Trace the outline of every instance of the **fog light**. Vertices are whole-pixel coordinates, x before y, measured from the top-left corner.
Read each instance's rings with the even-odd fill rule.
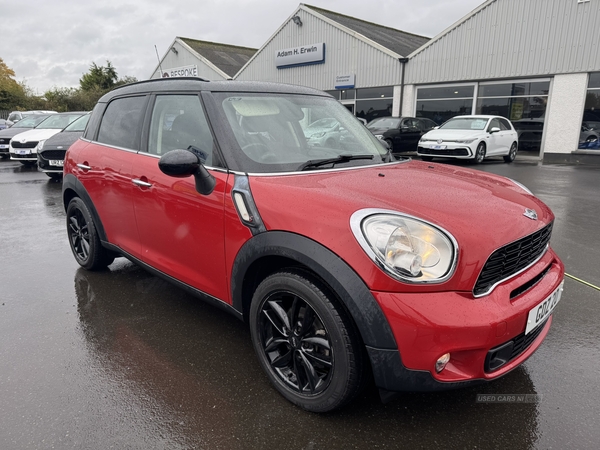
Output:
[[[450,353],[447,353],[443,355],[436,361],[435,368],[436,372],[439,373],[442,371],[450,360]]]

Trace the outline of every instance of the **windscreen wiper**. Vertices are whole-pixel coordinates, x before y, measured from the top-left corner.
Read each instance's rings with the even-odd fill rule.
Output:
[[[344,155],[339,155],[338,157],[325,159],[315,160],[310,160],[302,164],[297,170],[302,171],[319,167],[324,165],[341,163],[346,162],[353,160],[370,159],[374,158],[374,154],[346,154]]]

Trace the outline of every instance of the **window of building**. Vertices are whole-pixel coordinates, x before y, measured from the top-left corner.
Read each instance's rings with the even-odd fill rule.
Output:
[[[588,87],[586,95],[578,148],[584,150],[596,150],[600,149],[600,73],[591,73],[589,76]]]
[[[379,117],[392,116],[393,94],[393,86],[385,86],[387,87],[364,88],[352,90],[356,92],[355,113],[356,116],[364,119],[369,122]]]
[[[430,119],[440,125],[454,116],[471,114],[473,109],[473,102],[475,85],[467,85],[424,87],[418,88],[417,93],[416,116]]]

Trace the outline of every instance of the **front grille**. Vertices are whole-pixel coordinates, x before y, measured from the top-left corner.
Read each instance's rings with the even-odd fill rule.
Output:
[[[38,145],[38,141],[29,141],[24,143],[18,142],[13,140],[11,144],[13,148],[26,149],[34,148]]]
[[[469,151],[463,148],[455,149],[438,150],[434,149],[419,147],[417,152],[424,155],[443,156],[469,156]]]
[[[42,151],[41,154],[42,157],[49,160],[64,160],[65,154],[66,154],[66,150],[48,150],[46,151]]]
[[[9,144],[10,140],[10,138],[0,138],[0,144]]]
[[[509,278],[533,263],[543,254],[546,249],[551,236],[553,222],[542,229],[532,234],[505,246],[493,252],[485,264],[481,272],[473,290],[473,295],[478,296],[485,295],[497,284],[502,281]]]
[[[522,333],[511,340],[490,350],[487,354],[484,364],[484,371],[487,373],[497,370],[526,351],[537,338],[545,327],[548,320],[547,319],[528,334]]]

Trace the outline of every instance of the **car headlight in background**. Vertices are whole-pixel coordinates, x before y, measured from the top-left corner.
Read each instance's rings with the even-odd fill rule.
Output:
[[[316,133],[310,136],[311,140],[313,138],[320,138],[324,136],[325,136],[326,133],[324,132],[318,132],[320,133]]]
[[[383,135],[380,134],[377,134],[374,136],[380,140],[383,140]]]
[[[376,263],[387,273],[400,281],[412,283],[439,283],[445,281],[451,277],[455,270],[458,254],[458,245],[456,241],[449,233],[434,225],[417,218],[392,211],[373,209],[364,209],[356,212],[352,215],[350,223],[353,232],[360,245],[371,258]]]
[[[41,142],[40,140],[35,148],[36,151],[39,152],[41,151],[45,142],[45,140],[41,140]]]
[[[464,139],[454,141],[457,143],[469,144],[473,143],[476,139],[477,138],[473,138],[471,139]]]

